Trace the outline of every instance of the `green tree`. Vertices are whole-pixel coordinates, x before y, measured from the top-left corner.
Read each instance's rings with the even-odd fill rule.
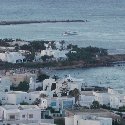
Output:
[[[41,102],[42,101],[38,98],[36,98],[36,99],[33,103],[33,105],[39,105]]]
[[[30,104],[24,101],[19,104],[21,105],[28,105]]]
[[[79,99],[79,97],[80,93],[78,89],[76,87],[75,89],[70,91],[69,94],[70,96],[75,97],[75,104]]]
[[[43,80],[50,78],[49,77],[49,76],[45,74],[39,74],[38,79],[41,83]]]
[[[22,82],[21,81],[17,88],[18,91],[28,91],[29,89],[29,83],[25,81]]]
[[[100,105],[98,101],[93,101],[92,105],[89,107],[92,109],[99,109],[100,107]]]

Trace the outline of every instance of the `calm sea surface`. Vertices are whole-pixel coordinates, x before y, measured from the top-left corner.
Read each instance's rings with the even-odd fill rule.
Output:
[[[102,47],[108,49],[110,53],[125,53],[125,0],[0,0],[0,21],[7,20],[5,21],[12,20],[47,20],[47,19],[51,20],[80,19],[84,19],[89,21],[85,23],[58,23],[36,24],[15,25],[5,26],[0,26],[0,38],[19,38],[27,40],[43,39],[44,40],[64,40],[68,43],[78,44],[78,45],[83,47],[91,45],[92,46]],[[71,73],[71,74],[84,79],[86,83],[91,84],[105,86],[111,86],[115,88],[125,88],[125,70],[124,66],[122,67],[115,67],[84,69],[65,70],[57,71],[53,71],[53,74],[58,74],[61,76]],[[70,36],[65,36],[61,35],[66,31],[74,31],[78,32],[78,35]]]
[[[125,90],[125,66],[115,66],[113,67],[106,67],[90,68],[84,68],[76,69],[60,70],[46,70],[46,74],[47,73],[51,76],[57,75],[58,76],[61,78],[65,77],[65,75],[69,75],[69,74],[73,77],[83,79],[83,83],[86,83],[86,85],[94,85],[106,87],[111,87],[117,89],[121,89]]]

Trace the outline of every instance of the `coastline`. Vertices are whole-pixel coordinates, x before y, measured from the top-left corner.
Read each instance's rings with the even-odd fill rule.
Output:
[[[121,54],[123,55],[111,55],[105,56],[99,59],[99,61],[98,59],[96,63],[85,63],[84,61],[80,61],[70,62],[69,61],[65,62],[43,62],[45,63],[41,62],[34,62],[18,63],[14,64],[5,62],[0,62],[0,70],[4,69],[8,70],[9,69],[27,68],[33,68],[37,69],[42,68],[48,68],[52,70],[58,70],[69,69],[84,68],[104,67],[108,67],[116,65],[120,65],[120,63],[124,63],[125,65],[125,54]]]

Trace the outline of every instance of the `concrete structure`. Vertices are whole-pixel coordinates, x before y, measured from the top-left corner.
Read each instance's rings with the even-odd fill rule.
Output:
[[[47,93],[52,93],[50,95],[51,97],[54,93],[57,94],[58,97],[60,97],[62,93],[64,93],[69,94],[67,93],[71,90],[74,90],[76,87],[80,92],[81,90],[82,82],[83,80],[82,79],[78,79],[74,78],[69,75],[69,76],[66,77],[62,79],[57,79],[55,82],[55,79],[49,78],[50,79],[45,79],[43,82],[43,90],[49,92]]]
[[[0,78],[0,92],[5,92],[10,91],[10,85],[12,85],[12,83],[10,79],[8,78],[10,77],[3,76],[1,77]]]
[[[7,103],[7,99],[6,92],[0,92],[0,103],[4,105],[5,104]]]
[[[5,62],[16,63],[24,62],[25,56],[24,56],[19,52],[6,52],[4,53],[0,53],[0,59]]]
[[[41,102],[40,107],[44,108],[43,109],[47,107],[51,107],[57,110],[62,109],[72,108],[75,103],[75,98],[73,97],[70,98],[66,97],[55,97],[51,98],[41,98]]]
[[[94,97],[95,95],[95,100],[97,101],[102,105],[110,105],[110,94],[106,92],[93,92]]]
[[[16,105],[22,103],[22,102],[26,102],[30,104],[34,101],[31,100],[31,96],[30,98],[29,93],[20,91],[10,91],[12,92],[9,92],[6,94],[7,98],[7,104],[12,104]]]
[[[42,82],[36,82],[36,79],[33,77],[30,78],[29,86],[29,90],[35,90],[37,89],[35,88],[42,87]]]
[[[119,94],[114,94],[110,95],[110,107],[118,109],[120,107],[125,106],[125,95]]]
[[[125,94],[123,89],[123,91],[121,90],[115,90],[110,88],[109,87],[108,92],[110,95],[110,107],[118,109],[120,107],[125,106]]]
[[[10,74],[8,73],[7,75],[11,80],[14,86],[19,86],[17,85],[21,82],[26,81],[29,83],[30,82],[30,78],[33,77],[35,80],[37,78],[37,74],[31,73],[14,73]]]
[[[17,105],[23,102],[27,102],[25,103],[31,104],[35,102],[37,100],[35,99],[40,99],[41,98],[41,94],[47,95],[47,93],[43,91],[35,91],[27,93],[28,92],[16,91],[9,91],[11,92],[3,93],[3,97],[2,95],[1,98],[5,98],[5,100],[6,104],[10,104]],[[4,99],[3,102],[4,104]]]
[[[99,117],[87,115],[88,116],[84,115],[76,115],[69,117],[65,117],[65,125],[112,125],[112,119],[110,118]]]
[[[82,106],[90,107],[95,99],[95,96],[94,96],[92,91],[85,91],[81,92],[81,95],[79,97],[79,102],[78,103]]]
[[[1,106],[0,109],[0,118],[3,122],[4,124],[4,122],[9,124],[16,123],[25,123],[40,122],[41,120],[41,111],[39,107],[35,105],[4,105],[6,106]]]
[[[53,49],[52,50],[51,45],[47,44],[45,44],[46,48],[45,50],[41,50],[41,56],[45,56],[45,55],[49,56],[53,56],[53,58],[55,58],[57,60],[66,60],[67,58],[66,54],[70,51],[66,50],[61,50],[57,48],[58,49]]]

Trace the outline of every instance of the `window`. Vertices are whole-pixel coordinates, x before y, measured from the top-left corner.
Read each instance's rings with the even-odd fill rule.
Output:
[[[29,114],[29,118],[33,118],[33,114]]]
[[[22,115],[22,118],[25,118],[25,115]]]
[[[2,100],[5,100],[5,97],[2,97]]]
[[[15,115],[10,115],[10,120],[14,120],[15,119]]]

